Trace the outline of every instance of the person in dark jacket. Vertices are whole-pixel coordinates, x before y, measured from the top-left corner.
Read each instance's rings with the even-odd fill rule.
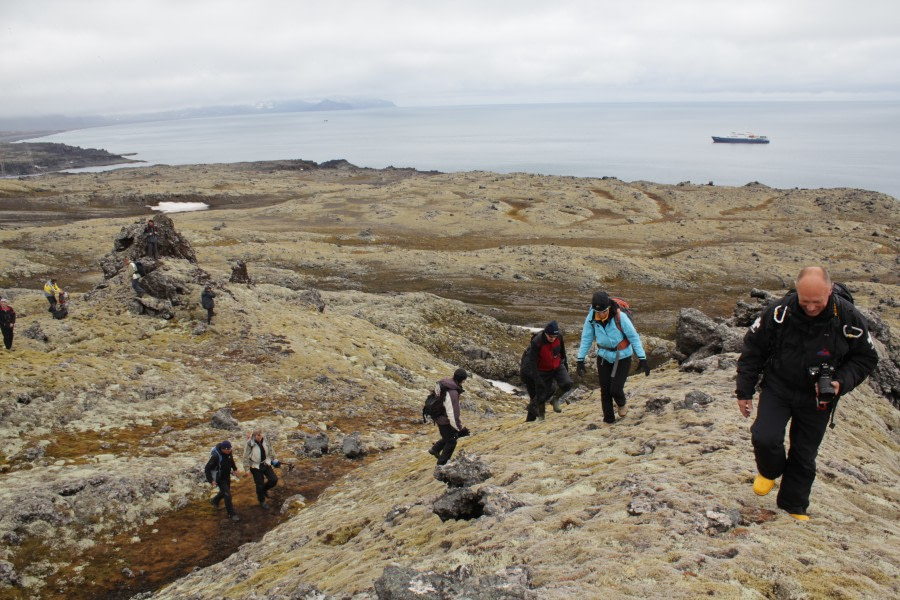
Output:
[[[632,364],[632,356],[636,355],[639,361],[638,370],[649,376],[650,368],[640,338],[630,318],[605,291],[598,291],[593,294],[591,307],[588,312],[583,326],[581,342],[577,357],[577,372],[581,377],[586,374],[585,360],[592,346],[596,343],[597,355],[597,366],[600,386],[603,417],[604,423],[613,423],[617,420],[612,408],[615,403],[620,418],[625,417],[627,413],[626,397],[624,391],[624,386]]]
[[[204,289],[201,295],[201,306],[207,310],[207,325],[211,324],[211,318],[215,315],[214,310],[215,303],[214,299],[216,295],[212,290],[211,285],[207,285]]]
[[[520,367],[520,375],[526,387],[530,400],[527,411],[526,422],[545,419],[546,402],[552,398],[552,407],[555,412],[561,412],[560,404],[562,396],[572,388],[573,383],[569,374],[564,339],[556,321],[551,321],[543,330],[533,336],[529,345],[523,354]],[[559,394],[554,396],[558,386]]]
[[[437,465],[444,465],[449,461],[456,447],[458,438],[469,435],[469,430],[462,426],[460,415],[460,396],[464,391],[461,383],[466,380],[468,375],[464,369],[458,368],[454,373],[453,377],[443,379],[436,384],[435,393],[442,398],[444,406],[444,414],[436,418],[435,422],[438,426],[441,437],[428,452],[437,458]]]
[[[11,350],[14,334],[14,328],[16,320],[16,314],[13,308],[9,304],[7,298],[0,298],[0,330],[2,334],[4,345],[7,350]]]
[[[848,393],[861,383],[876,367],[878,358],[866,321],[850,302],[833,293],[833,283],[823,267],[807,267],[801,271],[796,281],[796,292],[769,306],[748,329],[737,367],[737,401],[740,412],[746,418],[752,413],[754,392],[761,375],[762,381],[756,419],[751,428],[751,437],[758,472],[753,485],[754,492],[761,496],[768,494],[781,476],[781,483],[776,500],[777,505],[798,520],[808,521],[809,497],[816,473],[816,456],[837,398]],[[830,389],[819,389],[820,374],[830,374]],[[790,450],[785,454],[784,435],[789,420]]]
[[[151,218],[146,225],[143,231],[147,242],[147,255],[155,260],[158,259],[158,246],[159,234],[158,229],[153,220]]]
[[[226,511],[233,522],[240,520],[233,507],[231,489],[231,477],[233,472],[235,479],[239,479],[238,470],[232,455],[232,446],[229,440],[224,440],[215,446],[205,467],[206,481],[219,488],[219,492],[209,501],[213,506],[218,507],[220,502],[224,499]]]

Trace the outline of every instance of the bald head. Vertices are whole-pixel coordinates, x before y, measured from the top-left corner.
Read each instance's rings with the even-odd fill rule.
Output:
[[[795,284],[798,296],[798,302],[802,310],[810,317],[818,316],[826,308],[833,286],[830,276],[825,268],[814,266],[803,268],[798,276]]]

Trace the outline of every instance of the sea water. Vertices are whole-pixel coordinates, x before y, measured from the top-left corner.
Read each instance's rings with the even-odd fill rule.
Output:
[[[879,191],[900,198],[900,102],[749,102],[745,103],[644,103],[501,105],[403,108],[249,115],[127,124],[65,132],[40,139],[84,147],[100,148],[154,164],[189,164],[294,159],[321,161],[344,159],[357,166],[379,168],[390,166],[453,172],[475,170],[597,177],[609,176],[628,181],[641,180],[672,184],[685,181],[737,186],[756,181],[777,188],[848,187]],[[711,135],[727,135],[733,131],[767,135],[771,144],[713,144]]]

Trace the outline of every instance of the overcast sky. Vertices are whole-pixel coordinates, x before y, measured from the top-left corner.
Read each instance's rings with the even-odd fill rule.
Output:
[[[439,0],[57,0],[0,0],[0,116],[115,114],[209,105],[254,103],[269,100],[362,97],[387,99],[401,106],[490,103],[722,99],[900,99],[900,1],[896,0]]]

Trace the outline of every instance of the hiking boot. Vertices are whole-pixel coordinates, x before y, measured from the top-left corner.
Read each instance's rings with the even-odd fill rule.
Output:
[[[216,499],[215,497],[209,499],[209,503],[214,507],[217,508],[219,507],[219,503]]]
[[[435,458],[439,458],[440,454],[440,453],[433,448],[432,448],[428,450],[428,453],[435,457]]]
[[[554,398],[551,402],[552,407],[554,412],[558,413],[562,413],[560,406],[560,399],[558,398]]]
[[[625,417],[627,415],[628,411],[627,405],[617,405],[617,410],[619,418]]]
[[[264,509],[269,509],[270,507],[270,505],[264,500],[259,503],[259,506]]]
[[[804,512],[800,513],[789,513],[790,516],[800,521],[809,521],[810,517]]]
[[[234,522],[238,522],[241,520],[239,516],[236,514],[232,514],[231,516],[230,514],[230,519]]]
[[[768,479],[759,474],[757,474],[753,484],[753,492],[760,496],[765,496],[774,488],[774,480]]]

